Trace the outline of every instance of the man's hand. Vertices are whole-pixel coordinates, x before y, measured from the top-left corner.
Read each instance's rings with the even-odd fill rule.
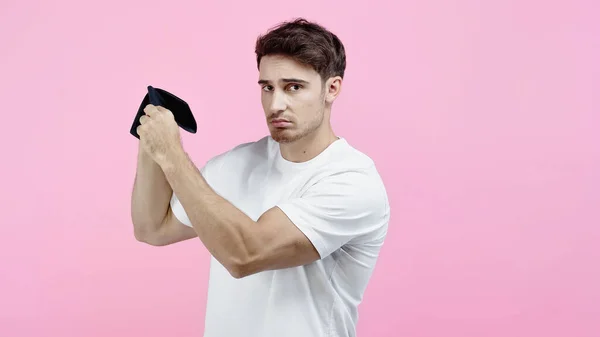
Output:
[[[145,115],[141,116],[140,121],[141,125],[137,127],[137,132],[140,137],[140,141],[143,148],[153,159],[159,166],[163,167],[168,161],[170,156],[183,151],[180,135],[179,128],[171,111],[163,107],[149,104],[144,108]]]

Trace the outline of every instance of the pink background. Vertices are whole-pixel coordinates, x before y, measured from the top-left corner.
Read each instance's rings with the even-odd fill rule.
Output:
[[[230,1],[210,4],[198,1],[29,1],[3,0],[0,4],[0,69],[2,172],[0,244],[0,336],[202,336],[209,255],[197,239],[159,249],[135,242],[130,221],[130,195],[135,172],[137,140],[127,133],[148,84],[167,89],[188,100],[199,122],[199,134],[184,134],[185,147],[199,165],[212,156],[242,142],[255,140],[268,132],[261,111],[253,47],[256,36],[280,21],[301,15],[334,29],[346,45],[348,56],[347,76],[342,94],[334,109],[334,129],[376,161],[388,188],[392,206],[392,219],[388,240],[360,311],[359,336],[461,337],[600,337],[600,25],[595,1],[328,1]]]

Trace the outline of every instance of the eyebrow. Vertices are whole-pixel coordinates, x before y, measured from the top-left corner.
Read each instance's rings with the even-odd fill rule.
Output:
[[[309,82],[305,80],[294,78],[284,78],[279,80],[282,82],[287,83],[295,83],[308,84]],[[258,84],[269,84],[270,82],[271,81],[261,79],[261,80],[258,81]]]

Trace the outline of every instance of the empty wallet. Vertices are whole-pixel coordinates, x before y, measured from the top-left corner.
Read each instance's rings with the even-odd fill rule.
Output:
[[[178,126],[187,131],[195,134],[197,131],[197,123],[188,104],[183,100],[165,90],[148,86],[148,91],[140,105],[130,130],[131,135],[139,139],[139,135],[137,133],[137,128],[140,124],[139,119],[145,114],[144,109],[146,105],[151,104],[163,107],[171,111]]]

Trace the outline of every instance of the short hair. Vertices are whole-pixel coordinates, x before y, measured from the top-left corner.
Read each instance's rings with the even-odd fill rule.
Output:
[[[291,21],[285,21],[272,28],[265,34],[259,36],[256,41],[255,50],[258,68],[263,56],[270,55],[283,55],[291,58],[301,63],[312,67],[315,71],[319,73],[323,82],[331,77],[337,76],[344,77],[346,65],[346,58],[344,45],[337,36],[322,26],[314,22],[310,22],[303,18],[298,18]]]

